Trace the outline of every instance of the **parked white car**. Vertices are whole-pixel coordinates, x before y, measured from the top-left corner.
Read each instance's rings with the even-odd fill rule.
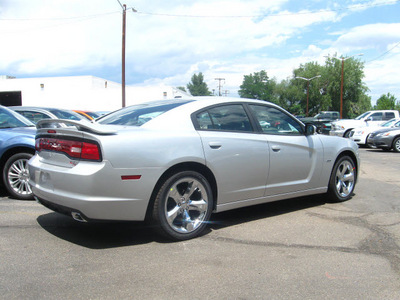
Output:
[[[376,110],[372,111],[369,111],[362,114],[354,119],[344,119],[332,122],[332,128],[329,134],[332,136],[349,137],[351,130],[355,128],[361,127],[374,126],[378,126],[387,121],[394,118],[399,118],[399,111],[395,110]]]
[[[361,127],[353,129],[350,133],[349,138],[355,142],[360,145],[367,146],[367,139],[371,132],[381,129],[388,128],[393,128],[400,127],[400,118],[394,118],[382,124],[377,126],[373,125],[374,126]]]

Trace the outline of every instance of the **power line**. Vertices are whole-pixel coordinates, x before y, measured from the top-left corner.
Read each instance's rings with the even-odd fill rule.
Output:
[[[365,8],[382,6],[395,4],[399,2],[400,0],[393,0],[385,2],[355,5],[348,6],[343,8],[333,9],[325,9],[310,11],[289,12],[272,14],[246,15],[214,15],[216,16],[208,15],[193,15],[189,14],[185,15],[175,14],[158,13],[139,11],[134,11],[135,13],[145,15],[165,17],[171,17],[194,18],[216,18],[214,19],[223,18],[249,18],[272,17],[290,16],[297,15],[304,15],[317,14],[331,12],[335,12],[358,9]],[[100,14],[89,15],[83,16],[69,17],[49,18],[29,18],[15,19],[17,18],[9,19],[0,19],[0,21],[56,21],[65,20],[84,19],[102,17],[102,16],[121,12],[117,11],[113,11]]]
[[[369,62],[365,62],[367,63],[377,60],[382,57],[389,53],[397,47],[400,46],[400,41],[391,48],[385,52],[373,59],[368,61]]]
[[[214,15],[216,16],[208,15],[192,15],[188,14],[186,15],[157,13],[138,11],[138,14],[155,16],[166,17],[170,17],[193,18],[212,18],[216,19],[221,18],[249,18],[272,17],[290,16],[297,15],[307,15],[324,13],[333,12],[337,12],[365,8],[382,6],[396,4],[400,0],[393,0],[391,1],[377,3],[363,4],[357,5],[357,4],[342,8],[334,9],[324,9],[312,11],[289,12],[283,13],[272,14],[252,15]]]
[[[95,18],[117,13],[121,13],[118,11],[115,11],[111,12],[107,12],[99,14],[88,15],[84,16],[62,17],[54,18],[8,18],[6,19],[0,18],[0,21],[53,21],[72,20],[82,20]]]

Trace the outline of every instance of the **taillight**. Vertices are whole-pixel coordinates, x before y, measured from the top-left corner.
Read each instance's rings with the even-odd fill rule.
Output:
[[[100,151],[99,147],[97,143],[76,141],[72,140],[66,140],[51,138],[38,138],[36,140],[35,147],[37,151],[46,150],[56,152],[60,152],[64,153],[70,157],[79,159],[88,160],[93,160],[97,161],[101,160],[100,157]]]

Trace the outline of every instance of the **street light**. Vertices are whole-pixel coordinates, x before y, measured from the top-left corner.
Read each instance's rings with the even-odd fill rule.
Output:
[[[340,61],[340,59],[342,63],[341,70],[341,86],[340,103],[340,118],[343,118],[342,114],[343,108],[343,95],[344,77],[344,61],[351,58],[355,56],[361,56],[364,54],[362,53],[348,57],[344,58],[343,56],[340,58],[338,58],[334,56],[332,58],[336,59]]]
[[[295,79],[302,79],[307,81],[307,94],[306,111],[306,115],[308,118],[308,114],[309,98],[309,85],[310,81],[316,78],[322,77],[320,76],[322,75],[318,75],[316,76],[315,76],[311,78],[306,78],[298,76],[295,77]]]

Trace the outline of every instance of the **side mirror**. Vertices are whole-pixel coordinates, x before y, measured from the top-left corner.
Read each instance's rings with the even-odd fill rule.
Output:
[[[365,122],[372,121],[374,120],[372,119],[374,118],[370,117],[366,119]]]
[[[306,124],[305,128],[305,132],[306,136],[313,135],[316,133],[316,128],[315,126],[310,124]]]

